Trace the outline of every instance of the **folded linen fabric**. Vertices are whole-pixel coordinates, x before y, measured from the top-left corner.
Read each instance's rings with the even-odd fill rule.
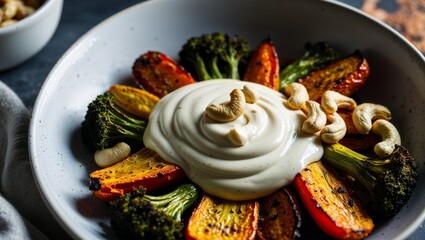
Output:
[[[34,180],[28,153],[28,130],[30,119],[30,114],[16,94],[2,82],[0,81],[0,177],[0,239],[67,239],[69,237],[50,212],[45,204]]]

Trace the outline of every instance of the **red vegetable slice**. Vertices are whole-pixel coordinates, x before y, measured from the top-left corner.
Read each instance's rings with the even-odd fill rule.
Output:
[[[325,165],[319,161],[308,165],[306,169],[302,170],[294,179],[294,184],[305,207],[318,226],[327,234],[331,237],[338,239],[360,239],[364,238],[370,234],[374,227],[372,219],[363,207],[358,199],[352,192],[342,177],[332,167]]]
[[[143,54],[138,58],[135,61],[132,68],[134,78],[136,82],[140,87],[157,96],[162,97],[180,87],[196,82],[189,73],[182,68],[182,67],[169,57],[162,53],[154,51],[150,51]]]

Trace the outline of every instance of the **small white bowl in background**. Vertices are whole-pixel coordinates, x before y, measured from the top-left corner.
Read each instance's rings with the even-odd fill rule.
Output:
[[[52,37],[58,25],[62,11],[63,0],[46,0],[39,8],[34,11],[34,13],[12,25],[6,27],[0,28],[0,71],[8,69],[16,66],[31,58],[43,48]]]

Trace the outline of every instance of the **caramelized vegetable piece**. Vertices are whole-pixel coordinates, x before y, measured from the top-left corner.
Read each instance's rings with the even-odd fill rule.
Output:
[[[356,128],[353,122],[352,117],[352,112],[351,110],[343,109],[338,109],[337,112],[341,117],[344,121],[346,126],[346,134],[360,134],[358,130]]]
[[[136,82],[140,87],[157,96],[162,97],[176,89],[188,84],[195,83],[195,81],[189,73],[184,70],[184,69],[168,56],[162,53],[154,51],[150,51],[144,54],[143,54],[137,59],[135,61],[132,68],[133,74]]]
[[[339,142],[341,144],[351,149],[352,150],[359,152],[373,152],[375,145],[381,141],[381,139],[378,135],[371,133],[370,133],[366,135],[362,134],[348,134],[343,137]]]
[[[367,151],[372,150],[377,143],[381,141],[381,138],[375,134],[371,133],[367,134],[360,134],[354,125],[352,118],[352,111],[345,109],[338,109],[338,113],[344,121],[346,126],[346,135],[338,142],[343,145],[353,150],[358,151]]]
[[[258,223],[259,209],[259,205],[258,201],[229,201],[220,199],[206,195],[204,195],[198,207],[194,211],[189,220],[186,231],[186,238],[190,240],[201,240],[218,239],[225,240],[254,239],[255,237]]]
[[[374,228],[374,224],[371,218],[360,203],[358,198],[352,194],[347,184],[337,172],[331,167],[320,162],[311,163],[295,177],[294,184],[306,209],[319,227],[327,234],[333,238],[342,239],[361,239],[369,235]]]
[[[320,101],[321,97],[326,90],[332,90],[347,96],[351,95],[363,85],[369,76],[369,65],[366,59],[359,51],[357,51],[349,56],[340,60],[339,60],[328,66],[315,71],[305,77],[297,80],[305,86],[309,93],[310,100]]]
[[[144,118],[148,118],[150,113],[155,105],[159,101],[159,97],[156,96],[144,90],[137,88],[129,86],[123,85],[117,85],[117,84],[110,87],[109,91],[115,94],[115,99],[118,105],[119,105],[130,113]]]
[[[287,188],[283,188],[270,195],[260,200],[260,212],[259,225],[257,235],[257,239],[262,240],[273,240],[296,239],[300,237],[301,219],[300,207],[294,195]]]
[[[313,43],[309,42],[305,44],[305,51],[301,57],[294,61],[290,62],[289,58],[287,64],[282,64],[283,68],[280,73],[280,91],[284,91],[287,86],[292,83],[316,70],[326,66],[330,64],[334,61],[338,59],[339,53],[332,47],[330,43],[325,41]]]
[[[260,43],[260,44],[255,50],[249,61],[247,69],[242,80],[258,83],[266,86],[271,88],[275,90],[279,90],[279,60],[273,43],[270,39],[266,39]]]
[[[157,153],[144,147],[143,149],[128,157],[122,161],[112,166],[95,171],[90,174],[90,185],[89,187],[95,196],[102,200],[107,201],[114,200],[125,193],[127,193],[140,186],[144,186],[149,191],[154,190],[180,180],[185,177],[184,171],[176,165],[171,164],[162,159]]]

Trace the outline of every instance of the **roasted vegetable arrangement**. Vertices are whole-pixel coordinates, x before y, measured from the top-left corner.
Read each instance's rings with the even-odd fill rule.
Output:
[[[406,204],[415,188],[418,175],[415,161],[406,148],[402,146],[400,135],[392,123],[390,110],[377,103],[356,103],[352,95],[365,84],[370,70],[367,58],[358,50],[347,56],[340,57],[340,53],[327,42],[308,43],[304,54],[291,63],[284,65],[279,63],[279,56],[272,40],[268,37],[252,50],[243,38],[222,33],[212,33],[189,38],[182,48],[176,61],[161,52],[151,51],[141,54],[132,67],[134,86],[114,85],[105,93],[100,95],[89,104],[82,126],[82,141],[94,155],[94,159],[101,168],[90,174],[90,189],[96,197],[108,204],[111,218],[111,225],[119,237],[133,239],[297,239],[317,233],[337,239],[361,239],[367,237],[379,221],[391,218]],[[162,159],[156,152],[144,147],[143,136],[152,108],[167,94],[185,85],[217,78],[229,78],[258,83],[287,95],[287,108],[301,110],[307,117],[301,128],[307,134],[319,134],[324,150],[323,157],[298,173],[290,186],[285,186],[266,197],[244,201],[233,201],[221,199],[205,193],[187,178],[183,169]],[[303,220],[306,215],[315,222],[306,226]]]

